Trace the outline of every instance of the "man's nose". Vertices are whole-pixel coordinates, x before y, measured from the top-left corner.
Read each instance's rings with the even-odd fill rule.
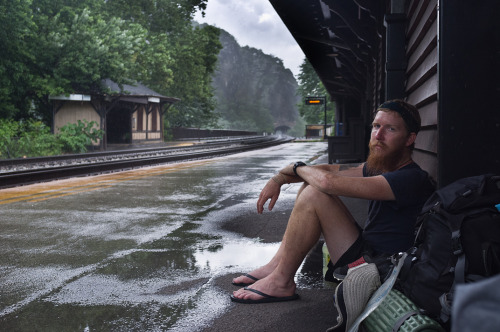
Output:
[[[375,133],[375,138],[378,140],[383,140],[384,136],[384,134],[382,128],[379,128]]]

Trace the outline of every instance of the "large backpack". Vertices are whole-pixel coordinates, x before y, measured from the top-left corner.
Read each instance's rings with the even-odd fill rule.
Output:
[[[447,321],[453,293],[454,284],[473,281],[500,273],[500,177],[489,174],[461,179],[436,191],[425,204],[421,214],[417,220],[418,231],[414,247],[410,251],[399,277],[399,286],[403,292],[407,296],[429,316],[443,323]]]

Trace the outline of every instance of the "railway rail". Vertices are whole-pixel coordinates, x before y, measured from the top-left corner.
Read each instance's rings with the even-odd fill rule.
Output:
[[[115,151],[110,151],[80,154],[46,157],[8,160],[0,160],[0,189],[30,184],[74,177],[94,175],[131,169],[141,167],[181,161],[201,159],[230,154],[268,147],[291,141],[292,137],[262,136],[244,137],[222,140],[215,140],[189,146],[162,147]]]

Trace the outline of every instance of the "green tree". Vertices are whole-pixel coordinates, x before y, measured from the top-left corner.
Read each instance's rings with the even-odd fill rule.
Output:
[[[298,90],[298,94],[301,96],[302,102],[298,104],[299,114],[303,117],[307,124],[324,124],[324,105],[305,105],[305,98],[309,96],[320,97],[326,97],[328,101],[328,94],[324,86],[317,75],[312,66],[306,58],[300,66],[300,72],[298,76],[299,85]],[[335,112],[334,107],[334,103],[330,102],[327,102],[327,123],[334,123],[334,116]]]
[[[92,14],[91,10],[86,8],[79,11],[72,8],[63,7],[59,12],[52,16],[40,14],[37,18],[37,24],[44,32],[37,40],[38,51],[36,59],[39,70],[40,83],[34,100],[44,118],[49,120],[52,109],[47,96],[66,93],[100,91],[100,81],[108,77],[119,84],[133,82],[129,79],[136,70],[136,56],[146,48],[145,38],[146,32],[139,24],[129,24],[118,18],[112,18],[106,21],[98,14]]]
[[[137,60],[141,65],[140,70],[135,75],[140,81],[161,94],[180,98],[181,102],[170,108],[167,117],[166,126],[182,126],[205,127],[214,126],[217,120],[217,116],[214,112],[215,104],[211,83],[211,75],[215,68],[219,51],[222,47],[219,41],[219,29],[209,26],[193,27],[192,18],[196,10],[205,10],[207,0],[141,0],[137,1],[129,0],[108,0],[106,6],[108,15],[116,15],[125,20],[132,21],[140,24],[148,30],[148,44],[152,45],[151,52],[144,52]]]
[[[31,42],[35,36],[36,31],[36,27],[31,19],[30,0],[0,0],[0,21],[2,25],[0,33],[0,118],[12,118],[16,117],[20,110],[28,112],[30,105],[29,98],[24,97],[32,91],[33,79],[33,75],[32,71],[35,61]]]
[[[176,35],[183,31],[179,28],[189,26],[196,11],[198,10],[205,11],[208,0],[106,0],[105,7],[108,15],[117,17],[140,24],[144,27],[152,34],[165,33],[169,35]]]
[[[215,105],[210,77],[214,69],[221,46],[218,39],[219,30],[212,27],[192,27],[192,17],[196,11],[206,9],[206,0],[0,0],[0,19],[2,23],[0,34],[0,118],[26,119],[30,118],[41,119],[46,123],[51,123],[52,107],[48,96],[66,93],[102,91],[101,80],[108,77],[119,84],[140,82],[165,95],[181,98],[182,102],[170,113],[173,123],[198,126],[215,123],[217,118],[213,111]]]
[[[211,26],[205,26],[201,28],[186,29],[182,35],[175,38],[173,46],[175,59],[172,67],[175,83],[167,91],[168,95],[180,98],[181,102],[175,105],[170,111],[168,115],[168,120],[171,125],[176,126],[199,127],[212,127],[216,125],[218,118],[216,114],[214,114],[215,104],[214,94],[212,84],[212,74],[215,69],[217,62],[217,55],[222,47],[219,40],[219,29]]]
[[[167,34],[159,34],[157,35],[148,35],[145,47],[137,54],[135,71],[133,77],[138,81],[156,91],[163,94],[168,90],[170,86],[174,84],[174,77],[172,69],[174,63],[173,52],[169,46]]]

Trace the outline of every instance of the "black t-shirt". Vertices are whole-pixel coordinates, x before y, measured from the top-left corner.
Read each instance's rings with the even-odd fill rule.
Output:
[[[388,182],[393,192],[396,199],[393,201],[370,201],[367,221],[363,233],[363,238],[371,247],[377,253],[383,253],[390,254],[405,251],[413,245],[414,239],[414,232],[416,219],[422,208],[424,203],[432,193],[434,189],[427,172],[423,171],[416,163],[412,163],[395,171],[382,174]],[[366,164],[362,174],[366,177]]]

